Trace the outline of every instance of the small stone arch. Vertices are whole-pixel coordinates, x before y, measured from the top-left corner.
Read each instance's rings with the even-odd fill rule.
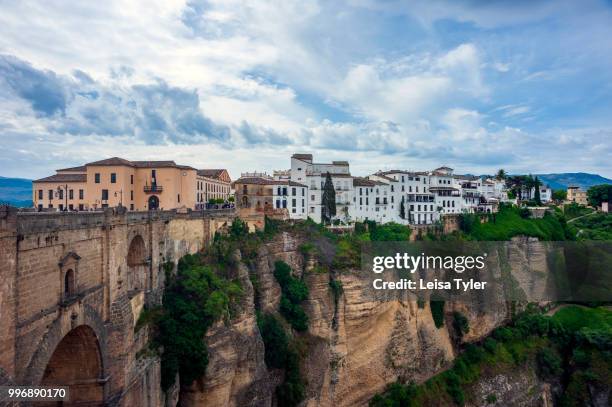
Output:
[[[148,263],[147,256],[147,251],[145,243],[141,235],[136,235],[131,241],[128,249],[127,260],[127,264],[128,268],[127,273],[128,287],[128,291],[144,290],[146,287],[146,271]]]

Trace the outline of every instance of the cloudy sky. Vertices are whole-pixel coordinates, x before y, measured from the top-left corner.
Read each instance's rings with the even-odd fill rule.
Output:
[[[286,168],[292,152],[314,152],[316,160],[349,159],[354,174],[365,174],[380,169],[400,168],[424,170],[447,164],[461,172],[490,173],[501,167],[511,172],[595,172],[612,178],[612,2],[591,0],[435,1],[370,0],[192,1],[20,1],[0,0],[0,176],[42,177],[59,168],[113,156],[135,159],[173,159],[180,163],[209,168],[224,167],[236,178],[241,171]]]

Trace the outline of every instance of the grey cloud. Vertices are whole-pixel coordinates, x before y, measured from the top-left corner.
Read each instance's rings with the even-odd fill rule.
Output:
[[[237,129],[240,134],[242,135],[249,144],[264,144],[285,145],[294,143],[289,137],[271,129],[265,128],[258,126],[254,126],[245,121],[244,120]]]
[[[0,60],[0,76],[10,92],[30,103],[36,115],[41,119],[40,123],[51,133],[76,135],[125,136],[133,136],[149,144],[164,144],[169,143],[190,144],[208,141],[218,141],[229,142],[231,133],[229,127],[217,124],[201,112],[199,96],[196,91],[173,86],[160,79],[152,84],[123,87],[116,85],[105,85],[96,81],[85,72],[78,70],[72,71],[72,77],[63,77],[51,71],[38,70],[26,62],[15,57],[1,55]],[[130,67],[121,66],[110,73],[113,78],[131,75],[133,71]]]
[[[51,116],[57,113],[64,113],[67,105],[67,97],[61,80],[54,72],[39,70],[31,66],[30,64],[8,55],[0,55],[0,80],[4,81],[9,88],[16,94],[30,103],[32,108],[38,115],[45,116]]]

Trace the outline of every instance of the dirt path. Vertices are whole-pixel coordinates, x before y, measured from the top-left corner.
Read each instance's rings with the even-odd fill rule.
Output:
[[[567,221],[568,224],[573,222],[579,219],[598,213],[597,211],[593,211],[593,212],[583,215],[580,216]]]

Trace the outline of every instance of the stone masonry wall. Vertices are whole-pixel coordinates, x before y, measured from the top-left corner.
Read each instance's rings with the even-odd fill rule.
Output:
[[[164,281],[163,263],[170,261],[176,263],[183,255],[201,250],[219,228],[227,227],[235,215],[230,211],[178,213],[171,211],[147,212],[127,212],[122,208],[109,209],[104,212],[80,213],[18,213],[12,208],[0,207],[0,331],[0,373],[3,382],[38,385],[54,352],[70,332],[82,325],[90,327],[96,335],[97,347],[101,363],[98,381],[106,405],[142,405],[161,406],[164,400],[159,387],[159,359],[140,351],[146,347],[150,339],[146,329],[135,332],[134,326],[143,304],[160,303]],[[144,250],[132,255],[139,264],[128,264],[127,259],[133,239],[142,239]],[[143,285],[130,291],[128,284],[130,273],[139,273]],[[67,282],[66,275],[74,275],[73,289]]]

